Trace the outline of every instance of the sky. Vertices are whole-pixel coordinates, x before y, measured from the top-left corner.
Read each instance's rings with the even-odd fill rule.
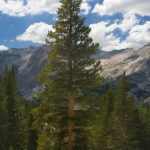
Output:
[[[91,28],[91,31],[89,36],[93,38],[93,42],[100,44],[102,50],[107,51],[123,49],[129,48],[138,49],[144,45],[150,43],[150,0],[83,0],[81,7],[80,15],[87,18],[85,24]],[[56,10],[61,6],[58,0],[0,0],[0,51],[4,50],[8,50],[10,48],[25,48],[31,46],[39,46],[45,44],[45,41],[48,31],[52,30],[52,26],[57,20],[57,15]]]

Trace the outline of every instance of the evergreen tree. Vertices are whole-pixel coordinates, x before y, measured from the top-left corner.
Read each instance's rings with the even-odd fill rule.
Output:
[[[6,133],[5,135],[6,127],[5,125],[6,121],[6,117],[4,108],[4,104],[3,89],[3,83],[2,76],[0,76],[0,149],[5,149],[6,135],[5,137]]]
[[[9,148],[12,144],[13,148],[15,148],[14,143],[15,145],[16,129],[16,120],[17,112],[15,104],[15,99],[16,93],[14,92],[16,92],[14,88],[15,85],[14,81],[15,83],[13,76],[14,76],[12,72],[13,71],[8,71],[5,84],[5,92],[6,100],[5,98],[6,103],[7,119],[7,145]]]
[[[1,74],[0,85],[0,121],[1,119],[0,124],[0,149],[4,150],[7,149],[7,112],[5,107],[6,105],[6,100],[5,102],[6,97],[5,92],[5,85],[6,77],[8,74],[8,69],[6,65],[5,70],[5,72],[2,76]]]
[[[3,112],[4,118],[1,126],[3,131],[4,132],[2,142],[3,140],[3,148],[1,149],[7,150],[11,145],[13,148],[14,149],[19,149],[21,150],[21,143],[20,141],[21,137],[19,131],[19,123],[17,109],[16,102],[18,97],[17,96],[16,84],[15,73],[14,67],[13,67],[10,69],[9,70],[7,66],[5,67],[5,71],[2,77],[2,81],[1,81],[3,85],[2,88],[2,96],[3,100],[2,107],[3,108],[1,112]]]
[[[11,145],[8,150],[13,150],[13,147]]]
[[[43,133],[41,134],[40,135],[38,141],[38,149],[36,150],[50,150],[50,149],[54,150],[53,146],[51,145],[51,141],[50,137],[47,136],[47,134]]]
[[[40,126],[50,139],[52,139],[51,143],[55,149],[80,149],[84,150],[89,148],[88,134],[89,126],[92,121],[90,118],[90,114],[92,114],[92,110],[90,110],[92,104],[96,99],[97,94],[90,91],[92,88],[96,88],[101,86],[102,77],[100,77],[99,72],[101,69],[100,62],[95,60],[92,55],[97,53],[99,45],[97,44],[93,44],[92,40],[89,36],[90,28],[84,25],[85,19],[79,16],[82,0],[60,0],[61,4],[61,8],[58,9],[58,20],[54,26],[53,25],[54,31],[48,32],[48,37],[46,41],[50,46],[51,50],[48,54],[49,62],[46,67],[40,74],[38,81],[44,85],[44,90],[40,93],[37,94],[38,99],[40,99],[42,103],[40,107],[33,112],[37,118],[35,124]]]
[[[142,146],[143,150],[145,150],[150,149],[150,141],[149,143],[150,139],[150,109],[149,105],[145,102],[145,100],[143,96],[142,99],[141,98],[139,108],[140,114],[140,118],[142,122],[143,127],[142,130],[143,131],[141,135],[142,142]]]
[[[37,139],[38,139],[36,130],[34,129],[32,129],[32,124],[34,120],[33,119],[33,115],[31,114],[29,115],[28,126],[28,144],[27,148],[28,146],[28,150],[37,150]]]
[[[101,104],[102,106],[100,107],[99,122],[97,127],[98,129],[97,133],[94,133],[98,135],[97,136],[95,140],[97,141],[96,144],[97,149],[96,147],[95,149],[100,150],[107,150],[107,139],[111,131],[111,127],[109,126],[109,122],[113,109],[113,107],[115,99],[115,94],[113,84],[113,83],[111,80],[109,87],[109,88],[106,94],[102,97],[102,101]]]
[[[30,141],[30,145],[34,146],[35,148],[33,149],[36,149],[36,145],[35,140],[36,138],[34,130],[30,128],[29,130],[29,126],[31,127],[32,118],[28,120],[27,118],[30,118],[28,114],[31,114],[31,110],[34,106],[33,102],[31,102],[27,101],[20,97],[16,89],[15,71],[14,67],[10,68],[9,69],[6,65],[4,72],[0,77],[0,150],[4,150],[13,149],[18,150],[27,149],[27,148],[29,144],[29,140],[33,140],[31,145],[31,141]],[[30,149],[33,148],[32,146]],[[27,126],[28,123],[28,127]]]
[[[117,91],[115,99],[114,109],[112,113],[112,116],[110,121],[110,125],[112,128],[111,134],[108,137],[108,149],[119,150],[139,150],[141,149],[140,145],[141,146],[140,142],[141,142],[140,136],[141,132],[141,123],[139,115],[139,110],[138,112],[137,104],[133,96],[129,94],[129,83],[124,73],[120,84],[119,85],[117,89]]]

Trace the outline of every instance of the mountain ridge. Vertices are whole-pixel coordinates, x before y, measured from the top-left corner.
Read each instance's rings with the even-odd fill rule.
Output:
[[[131,84],[131,92],[139,99],[142,94],[143,93],[146,97],[150,97],[150,68],[149,70],[150,62],[150,43],[149,43],[138,50],[134,50],[130,48],[128,49],[120,50],[116,50],[109,52],[102,51],[97,54],[98,55],[92,56],[97,60],[101,60],[103,71],[101,72],[108,81],[111,77],[112,78],[117,81],[119,79],[123,72],[127,72],[126,73]],[[15,65],[16,69],[17,79],[17,87],[22,96],[28,99],[34,99],[35,94],[35,90],[36,91],[40,89],[40,86],[37,85],[37,76],[42,68],[44,67],[48,60],[47,59],[47,53],[50,49],[47,45],[43,45],[39,47],[35,47],[31,46],[29,48],[15,49],[8,49],[10,50],[0,52],[0,67],[1,67],[0,71],[4,70],[4,67],[6,63],[8,66]]]

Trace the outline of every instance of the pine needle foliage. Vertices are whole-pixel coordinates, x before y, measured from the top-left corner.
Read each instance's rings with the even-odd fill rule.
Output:
[[[46,42],[50,46],[51,50],[48,54],[49,63],[46,66],[41,72],[38,78],[38,80],[44,87],[43,91],[38,93],[37,97],[41,102],[41,106],[34,111],[35,116],[37,119],[33,125],[37,126],[41,128],[43,133],[44,131],[51,140],[51,146],[55,149],[59,149],[63,150],[67,149],[71,150],[80,149],[84,150],[89,148],[88,134],[89,134],[91,119],[90,115],[94,112],[90,109],[97,99],[98,95],[90,90],[94,88],[99,88],[102,84],[102,79],[103,79],[100,75],[101,68],[100,61],[96,61],[92,56],[98,52],[99,45],[93,43],[92,38],[88,37],[91,30],[90,28],[84,25],[85,18],[81,18],[79,14],[82,0],[60,0],[61,6],[57,11],[58,15],[58,20],[53,27],[54,31],[49,31]]]
[[[121,150],[141,150],[141,134],[142,126],[136,100],[135,99],[129,92],[130,86],[129,82],[125,74],[126,73],[124,73],[120,82],[117,88],[117,92],[116,92],[114,108],[109,122],[111,129],[112,129],[110,134],[107,139],[108,145],[108,149]]]

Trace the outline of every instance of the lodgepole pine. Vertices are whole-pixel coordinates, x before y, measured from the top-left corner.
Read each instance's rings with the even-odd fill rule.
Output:
[[[101,69],[100,61],[96,61],[92,56],[98,52],[99,44],[94,44],[92,40],[89,36],[90,28],[84,25],[85,19],[79,16],[82,0],[60,0],[61,6],[57,11],[58,15],[58,20],[53,27],[54,30],[48,32],[47,40],[46,41],[49,46],[51,50],[48,54],[49,63],[46,66],[41,72],[38,78],[39,82],[43,84],[44,88],[43,91],[38,93],[37,96],[41,102],[41,106],[34,111],[34,113],[37,118],[35,122],[35,126],[40,124],[40,126],[47,135],[49,137],[51,137],[51,145],[57,149],[66,149],[71,150],[76,149],[80,149],[84,150],[89,146],[87,141],[88,137],[86,134],[88,134],[88,128],[87,126],[91,121],[89,108],[96,99],[97,94],[89,90],[95,88],[100,87],[102,82],[102,78],[99,73]]]

